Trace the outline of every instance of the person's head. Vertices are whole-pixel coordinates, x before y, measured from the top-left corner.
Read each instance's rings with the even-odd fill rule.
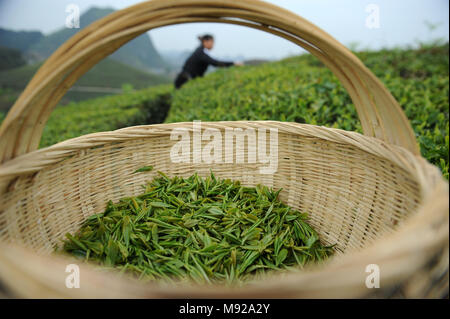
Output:
[[[203,47],[209,50],[210,50],[213,48],[214,44],[214,38],[213,36],[209,34],[204,34],[206,35],[200,36],[198,38],[202,44]]]

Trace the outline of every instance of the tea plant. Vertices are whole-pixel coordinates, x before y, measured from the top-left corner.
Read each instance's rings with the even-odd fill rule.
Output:
[[[313,124],[362,132],[355,108],[349,96],[337,78],[321,62],[311,55],[302,55],[277,62],[256,66],[219,70],[205,77],[191,81],[175,93],[167,122],[202,120],[206,121],[229,120],[274,120]],[[444,175],[448,180],[449,146],[449,72],[448,44],[436,47],[424,47],[417,50],[383,50],[376,52],[358,52],[359,58],[381,79],[403,108],[413,127],[423,156],[432,163],[440,167]]]
[[[170,93],[173,88],[169,85],[164,85],[125,94],[109,96],[85,101],[57,107],[52,114],[44,130],[40,146],[48,146],[67,139],[94,132],[115,130],[123,127],[146,124],[159,123],[163,121],[170,106]]]
[[[126,126],[155,123],[200,120],[210,121],[221,120],[274,120],[313,124],[361,132],[361,128],[354,106],[342,85],[322,63],[311,55],[302,55],[277,62],[260,65],[217,70],[203,78],[193,80],[174,93],[171,85],[165,85],[129,93],[76,103],[56,108],[44,131],[41,148],[69,138],[93,132],[112,130]],[[397,49],[358,53],[359,58],[381,79],[403,108],[415,132],[423,156],[442,170],[448,180],[449,157],[449,44],[437,46],[423,46],[418,49]],[[166,113],[170,106],[170,111],[166,120]]]

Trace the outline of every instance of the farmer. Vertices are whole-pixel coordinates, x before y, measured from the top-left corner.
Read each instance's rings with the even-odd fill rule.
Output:
[[[244,65],[239,62],[229,62],[219,61],[214,59],[208,55],[208,50],[212,49],[214,45],[214,39],[212,35],[207,34],[199,37],[201,44],[194,52],[186,61],[181,72],[178,75],[175,81],[175,88],[178,89],[191,78],[195,78],[199,76],[203,76],[205,72],[209,65],[212,65],[216,67],[227,67],[235,65]]]

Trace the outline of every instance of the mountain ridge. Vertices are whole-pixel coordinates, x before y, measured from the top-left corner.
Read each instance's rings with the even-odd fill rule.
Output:
[[[15,31],[3,28],[0,28],[0,46],[11,49],[19,50],[23,54],[28,50],[30,46],[38,42],[44,38],[44,34],[39,31]]]
[[[0,29],[0,46],[16,49],[20,50],[29,63],[41,62],[47,58],[61,45],[81,30],[96,21],[116,11],[111,8],[92,7],[80,15],[80,28],[76,29],[71,29],[62,27],[46,35],[39,31],[16,31],[4,29]],[[149,35],[146,32],[127,43],[109,56],[114,60],[138,69],[148,71],[160,71],[167,68],[167,64],[156,49]]]
[[[147,87],[172,82],[167,76],[150,73],[131,67],[108,57],[98,63],[78,80],[73,87],[116,89],[113,91],[121,91],[124,84],[128,84],[137,89],[142,89]],[[7,111],[12,105],[41,65],[41,63],[30,64],[11,69],[0,71],[0,111]],[[89,92],[85,90],[78,90],[74,89],[66,93],[59,104],[66,104],[72,101],[78,101],[106,95],[113,93],[106,90]]]

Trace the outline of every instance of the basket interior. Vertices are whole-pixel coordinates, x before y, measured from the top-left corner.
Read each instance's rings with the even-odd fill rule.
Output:
[[[247,164],[247,156],[244,164],[202,164],[172,163],[170,159],[170,149],[176,142],[163,135],[112,143],[79,151],[76,155],[45,168],[34,174],[20,177],[14,184],[14,190],[7,193],[0,199],[0,240],[21,244],[43,254],[52,254],[55,245],[59,245],[66,232],[74,233],[88,216],[103,211],[108,200],[116,201],[126,196],[139,195],[142,191],[141,185],[155,176],[158,169],[169,175],[189,176],[196,172],[205,177],[212,170],[217,177],[228,178],[241,181],[244,185],[253,186],[260,183],[275,188],[283,188],[280,199],[295,209],[309,213],[311,223],[319,233],[323,242],[327,244],[336,244],[337,256],[353,249],[361,249],[382,236],[395,230],[420,204],[420,187],[408,172],[387,160],[368,153],[352,145],[332,142],[319,138],[287,133],[278,133],[278,171],[272,175],[260,174],[259,168],[265,164]],[[154,171],[133,175],[134,170],[146,165],[153,165]]]

